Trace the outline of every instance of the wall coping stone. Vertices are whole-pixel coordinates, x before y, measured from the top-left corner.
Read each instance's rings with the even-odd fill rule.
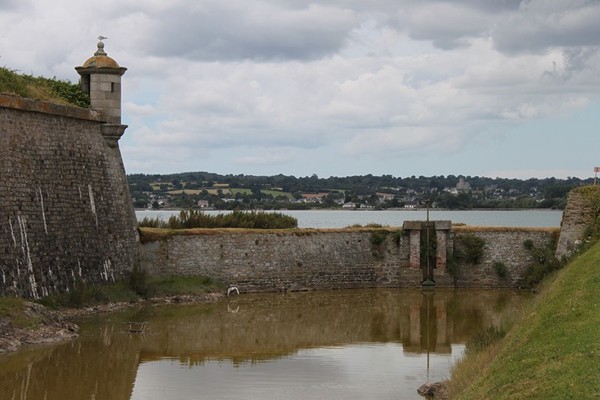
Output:
[[[58,104],[36,99],[26,98],[16,95],[0,93],[0,108],[6,108],[17,109],[22,111],[33,112],[63,116],[69,118],[102,122],[106,122],[106,117],[100,112],[96,110],[83,108],[75,106]]]
[[[417,220],[410,220],[408,221],[404,221],[403,225],[403,229],[408,230],[421,230],[427,223],[427,221]],[[448,220],[430,220],[429,223],[433,225],[436,230],[452,230],[452,221]]]

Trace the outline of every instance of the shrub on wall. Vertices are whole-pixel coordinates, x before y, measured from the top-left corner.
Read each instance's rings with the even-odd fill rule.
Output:
[[[507,276],[508,272],[508,270],[506,266],[503,262],[499,261],[495,261],[493,264],[493,267],[495,271],[500,278],[504,278]]]
[[[456,280],[457,279],[460,266],[466,264],[475,265],[480,263],[484,252],[485,242],[482,238],[470,233],[465,234],[456,235],[453,242],[453,249],[448,251],[447,257],[446,272]]]
[[[480,263],[484,253],[485,241],[480,237],[470,233],[467,234],[457,235],[454,241],[454,257],[457,261],[461,261],[468,264],[475,265]]]
[[[384,257],[385,243],[388,236],[389,232],[385,230],[376,230],[371,232],[370,240],[372,247],[372,255],[376,258],[381,259]]]
[[[528,250],[532,250],[534,246],[534,244],[533,240],[529,239],[526,239],[523,243],[524,247]]]
[[[585,238],[596,239],[600,238],[600,186],[596,185],[586,186],[576,189],[576,191],[580,193],[587,203],[590,210],[584,234]]]
[[[535,261],[526,268],[523,278],[523,286],[530,288],[537,286],[547,275],[559,269],[564,265],[565,261],[557,259],[555,255],[556,243],[556,237],[547,245],[542,247],[537,247],[532,240],[528,239],[524,241],[524,246],[532,255]]]

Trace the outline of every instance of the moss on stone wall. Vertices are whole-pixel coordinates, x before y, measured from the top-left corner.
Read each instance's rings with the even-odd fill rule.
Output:
[[[589,186],[584,186],[573,190],[577,193],[581,194],[587,208],[586,223],[584,234],[586,238],[589,237],[596,239],[600,236],[600,186],[596,185]]]

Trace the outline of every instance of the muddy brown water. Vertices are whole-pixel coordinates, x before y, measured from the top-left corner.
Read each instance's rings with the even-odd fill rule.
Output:
[[[431,292],[404,289],[388,290],[389,289],[246,295],[231,297],[217,303],[196,305],[151,307],[82,320],[80,338],[65,344],[27,348],[16,353],[0,357],[0,398],[25,400],[82,399],[141,400],[172,399],[420,399],[415,390],[424,382],[447,379],[451,365],[464,353],[465,343],[476,333],[491,326],[506,326],[526,300],[526,293],[497,290],[438,290]],[[130,322],[147,322],[144,333],[130,332]]]

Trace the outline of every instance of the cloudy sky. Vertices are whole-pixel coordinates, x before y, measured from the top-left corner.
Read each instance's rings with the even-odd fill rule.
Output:
[[[600,157],[600,0],[379,0],[316,1],[286,0],[0,0],[0,65],[26,73],[77,81],[75,68],[95,52],[98,34],[107,36],[105,51],[129,71],[123,76],[123,123],[130,125],[120,143],[127,173],[164,173],[194,171],[240,174],[318,176],[379,175],[473,175],[496,177],[591,177]]]

